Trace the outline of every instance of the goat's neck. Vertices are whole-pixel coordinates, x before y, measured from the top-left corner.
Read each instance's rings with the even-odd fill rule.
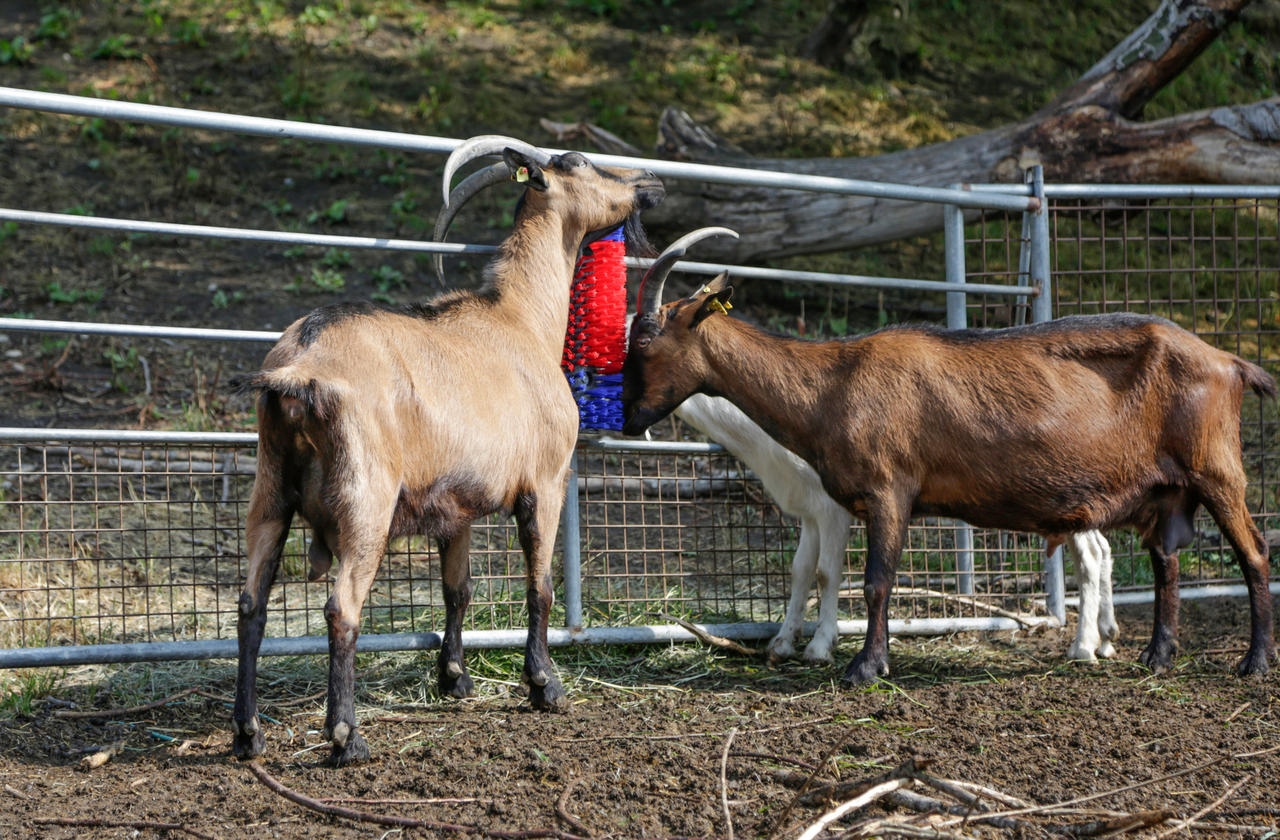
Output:
[[[814,455],[812,443],[822,438],[826,420],[824,396],[839,355],[826,345],[772,336],[728,316],[712,315],[699,326],[705,346],[708,371],[702,391],[726,397],[785,447],[807,459]]]
[[[511,235],[501,245],[497,256],[490,268],[490,283],[497,293],[499,307],[513,320],[527,327],[531,339],[546,342],[558,360],[563,344],[568,318],[572,281],[578,246],[586,231],[570,230],[555,213],[520,217]]]

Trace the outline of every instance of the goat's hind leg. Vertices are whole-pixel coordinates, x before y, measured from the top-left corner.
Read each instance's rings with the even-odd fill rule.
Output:
[[[571,704],[555,672],[548,652],[547,635],[549,612],[554,600],[551,560],[565,482],[561,481],[538,493],[523,493],[517,499],[514,512],[520,541],[526,558],[528,629],[525,662],[522,678],[528,686],[530,702],[535,709],[567,711]]]
[[[1198,503],[1182,493],[1165,500],[1153,532],[1146,536],[1146,543],[1152,562],[1155,586],[1154,620],[1151,640],[1139,657],[1139,661],[1158,674],[1170,670],[1178,650],[1179,600],[1178,579],[1179,571],[1178,550],[1190,543],[1194,536],[1192,523]]]
[[[842,507],[834,506],[820,519],[819,536],[819,550],[816,575],[819,592],[818,627],[804,651],[803,658],[806,662],[829,664],[833,661],[833,649],[838,637],[838,600],[840,587],[843,582],[846,552],[852,518]]]
[[[340,526],[341,542],[341,564],[325,612],[328,629],[330,662],[325,731],[332,743],[330,761],[334,766],[342,766],[367,759],[370,753],[366,741],[357,729],[354,708],[355,653],[362,609],[385,551],[390,511],[389,506],[384,515],[354,515]]]
[[[248,759],[262,754],[266,746],[257,712],[256,684],[257,662],[266,622],[266,602],[276,574],[294,511],[281,501],[278,489],[260,478],[256,482],[246,523],[246,539],[248,550],[248,572],[238,603],[238,666],[233,719],[232,753],[236,758]]]
[[[1239,491],[1226,499],[1205,497],[1205,505],[1232,545],[1246,583],[1250,598],[1251,629],[1250,644],[1245,656],[1237,665],[1237,675],[1242,676],[1266,674],[1275,655],[1272,599],[1269,587],[1269,548],[1265,539],[1255,526],[1244,502],[1243,493]]]
[[[442,564],[442,583],[446,614],[446,625],[438,662],[438,686],[441,695],[457,698],[471,697],[473,690],[473,682],[466,670],[461,637],[463,618],[471,600],[472,590],[469,562],[469,551],[471,527],[469,523],[449,538],[438,540]]]

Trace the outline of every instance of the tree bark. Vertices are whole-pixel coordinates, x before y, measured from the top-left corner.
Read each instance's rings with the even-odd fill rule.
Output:
[[[1151,98],[1190,64],[1240,13],[1250,0],[1165,0],[1147,20],[1049,105],[1019,123],[938,144],[867,158],[768,159],[743,157],[740,151],[725,148],[713,134],[673,108],[664,113],[659,129],[659,153],[669,157],[847,178],[936,186],[956,183],[1021,182],[1024,167],[1041,163],[1047,180],[1060,182],[1227,183],[1280,183],[1280,96],[1250,104],[1199,111],[1151,122],[1136,121]],[[745,261],[853,248],[934,231],[943,223],[941,206],[808,192],[677,182],[668,184],[668,199],[649,216],[651,227],[675,231],[691,224],[730,226],[742,235],[738,241],[709,240],[701,246],[701,257]]]

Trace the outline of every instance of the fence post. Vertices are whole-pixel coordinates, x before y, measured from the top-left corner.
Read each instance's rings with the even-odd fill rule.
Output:
[[[1041,166],[1032,166],[1027,173],[1027,180],[1032,184],[1032,194],[1039,202],[1039,208],[1032,214],[1030,284],[1039,288],[1032,302],[1032,321],[1038,323],[1053,320],[1053,300],[1051,280],[1050,240],[1048,207],[1044,189],[1043,170]],[[1066,620],[1065,599],[1065,581],[1063,549],[1060,545],[1044,562],[1044,570],[1047,612],[1063,626]]]
[[[578,483],[578,453],[576,447],[570,459],[561,522],[563,553],[563,569],[566,627],[572,631],[582,628],[582,580],[580,547],[581,543]]]
[[[946,273],[945,280],[950,283],[966,283],[964,243],[964,222],[962,209],[954,205],[944,205],[944,240]],[[957,578],[957,590],[959,594],[970,595],[974,592],[973,528],[970,524],[957,522],[955,534]],[[967,325],[967,315],[966,310],[967,296],[966,292],[948,292],[946,296],[947,324],[948,329],[964,329]],[[961,185],[951,185],[955,189]]]

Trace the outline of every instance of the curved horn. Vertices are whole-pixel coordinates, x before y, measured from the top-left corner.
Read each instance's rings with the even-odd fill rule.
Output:
[[[637,295],[637,316],[656,313],[661,304],[662,292],[665,281],[675,262],[684,256],[689,247],[704,239],[715,236],[730,236],[735,239],[740,238],[736,231],[723,227],[706,227],[687,233],[668,246],[655,260],[642,279]]]
[[[504,162],[498,162],[477,171],[467,177],[449,194],[448,199],[438,214],[432,238],[438,242],[444,242],[453,219],[465,204],[479,192],[498,183],[508,180],[509,170]],[[433,264],[437,280],[443,286],[444,282],[443,269],[443,254],[438,252],[433,255]]]
[[[551,156],[524,141],[500,135],[481,135],[465,140],[453,150],[446,162],[443,178],[443,192],[445,207],[449,205],[452,178],[456,171],[467,163],[479,157],[501,154],[504,149],[512,148],[534,159],[540,166],[544,166],[550,162]]]

